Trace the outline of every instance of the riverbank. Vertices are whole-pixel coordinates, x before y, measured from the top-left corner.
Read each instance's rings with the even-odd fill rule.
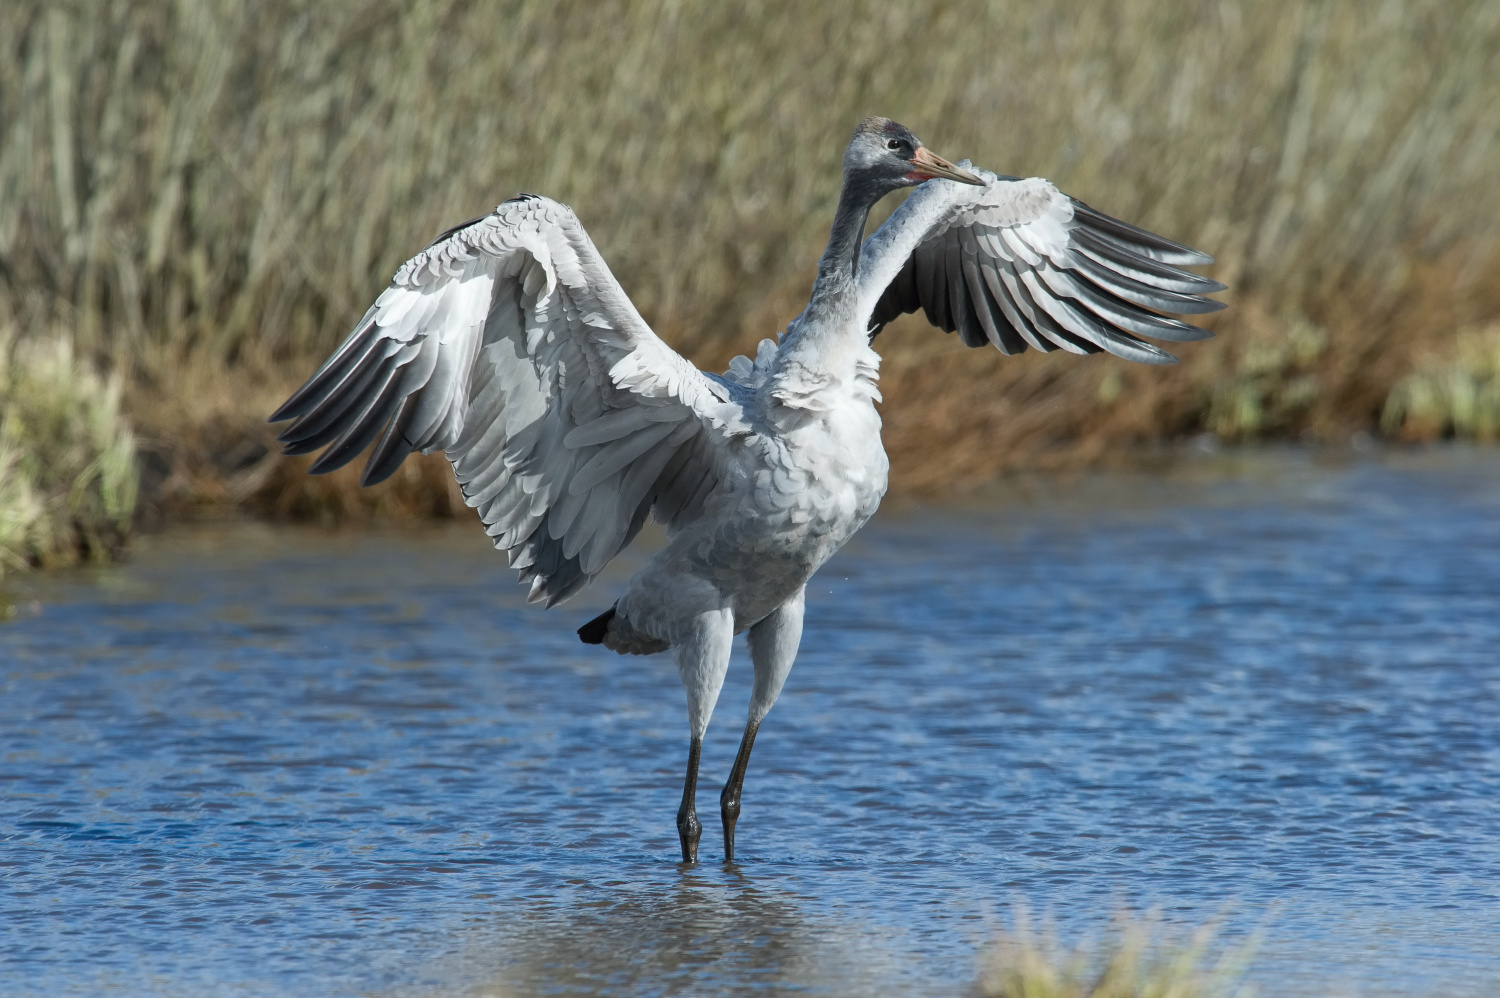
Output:
[[[901,319],[880,336],[883,435],[891,460],[891,494],[921,497],[963,494],[1009,474],[1127,466],[1157,461],[1188,445],[1231,446],[1288,443],[1338,450],[1352,445],[1432,443],[1450,439],[1490,443],[1500,435],[1500,324],[1413,337],[1391,356],[1369,356],[1349,329],[1338,335],[1309,323],[1279,326],[1250,304],[1218,317],[1216,339],[1179,348],[1182,364],[1147,368],[1104,356],[1036,355],[1005,357],[992,350],[971,350],[915,318]],[[281,519],[332,521],[375,517],[452,516],[464,508],[450,468],[442,457],[413,455],[393,479],[367,490],[358,485],[361,460],[324,477],[305,474],[310,458],[282,458],[267,416],[321,360],[310,357],[298,363],[227,366],[204,361],[177,363],[126,393],[126,408],[142,439],[144,491],[152,515],[169,517],[207,507]],[[723,370],[732,349],[696,350],[691,359],[711,370]],[[754,337],[733,345],[753,352]]]
[[[1371,389],[1369,372],[1335,362],[1326,334],[1309,327],[1200,344],[1175,368],[1139,368],[1108,358],[997,355],[963,349],[951,338],[908,320],[884,334],[883,415],[893,498],[949,497],[981,490],[1000,479],[1035,472],[1169,465],[1185,452],[1283,442],[1336,453],[1449,439],[1492,442],[1500,429],[1500,326],[1459,334],[1448,352],[1430,348],[1404,368],[1386,364],[1384,393]],[[103,376],[62,338],[0,344],[0,394],[5,397],[0,446],[0,571],[113,556],[137,523],[230,513],[271,519],[331,523],[467,515],[462,496],[443,455],[413,455],[394,477],[371,489],[358,486],[359,461],[324,477],[305,474],[310,458],[283,458],[265,417],[316,362],[255,367],[179,362],[127,384]]]

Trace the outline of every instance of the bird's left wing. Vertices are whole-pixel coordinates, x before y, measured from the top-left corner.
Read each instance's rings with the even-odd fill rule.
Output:
[[[532,584],[531,598],[553,604],[583,587],[633,538],[652,509],[668,525],[698,509],[717,483],[726,440],[751,432],[728,389],[695,368],[652,333],[610,272],[570,208],[546,198],[524,195],[500,205],[495,212],[445,233],[406,264],[333,356],[270,419],[294,421],[281,435],[287,454],[305,454],[329,445],[309,470],[316,474],[344,465],[379,436],[361,480],[368,485],[392,475],[410,451],[446,451],[468,503],[477,509],[491,539]]]
[[[1205,313],[1224,308],[1223,303],[1203,296],[1225,289],[1222,284],[1180,268],[1213,262],[1207,255],[1112,218],[1064,194],[1046,180],[1004,177],[961,163],[987,181],[983,187],[936,179],[921,185],[864,244],[860,260],[859,297],[873,335],[900,314],[923,310],[931,324],[958,334],[969,347],[992,344],[1006,354],[1061,349],[1075,353],[1108,352],[1133,361],[1168,364],[1176,358],[1138,337],[1183,341],[1207,338],[1209,332],[1158,313]]]

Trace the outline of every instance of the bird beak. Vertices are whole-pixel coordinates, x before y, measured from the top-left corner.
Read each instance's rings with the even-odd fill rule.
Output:
[[[926,147],[918,147],[910,160],[916,167],[906,175],[906,179],[918,182],[936,178],[948,179],[974,185],[984,186],[987,182],[977,175],[956,166],[930,152]]]

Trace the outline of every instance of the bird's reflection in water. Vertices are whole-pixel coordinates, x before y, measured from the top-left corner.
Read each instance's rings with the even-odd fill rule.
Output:
[[[606,879],[569,884],[570,900],[543,900],[504,917],[504,924],[487,926],[466,950],[462,976],[474,983],[469,994],[516,998],[534,995],[660,994],[761,994],[788,991],[844,995],[889,994],[893,984],[915,968],[902,965],[889,930],[840,923],[809,915],[796,895],[732,868],[705,872],[685,871],[650,884]]]

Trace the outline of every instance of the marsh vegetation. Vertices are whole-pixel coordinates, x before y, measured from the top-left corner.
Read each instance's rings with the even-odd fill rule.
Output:
[[[940,153],[1019,175],[1041,174],[1100,208],[1214,253],[1231,308],[1216,319],[1217,340],[1188,347],[1170,372],[1110,360],[969,351],[912,319],[883,334],[886,433],[898,488],[928,490],[983,480],[1005,469],[1091,462],[1117,450],[1205,431],[1233,440],[1288,437],[1341,441],[1360,429],[1411,439],[1492,433],[1463,384],[1489,385],[1488,355],[1465,338],[1500,318],[1500,116],[1500,7],[1481,0],[1172,3],[843,3],[511,2],[498,9],[446,0],[317,5],[296,0],[61,4],[25,0],[0,6],[0,322],[26,339],[69,337],[80,358],[121,380],[124,411],[141,434],[153,503],[235,505],[282,515],[344,516],[372,510],[441,514],[457,508],[441,459],[417,463],[382,489],[363,495],[350,475],[315,482],[275,455],[263,417],[346,332],[399,263],[437,232],[525,189],[571,202],[649,321],[696,362],[717,367],[793,317],[803,302],[838,192],[838,154],[853,123],[875,111],[908,123]]]
[[[108,557],[128,535],[136,505],[138,484],[134,435],[121,411],[120,377],[100,378],[85,359],[77,358],[67,337],[28,339],[18,343],[0,329],[0,578],[17,568]]]

